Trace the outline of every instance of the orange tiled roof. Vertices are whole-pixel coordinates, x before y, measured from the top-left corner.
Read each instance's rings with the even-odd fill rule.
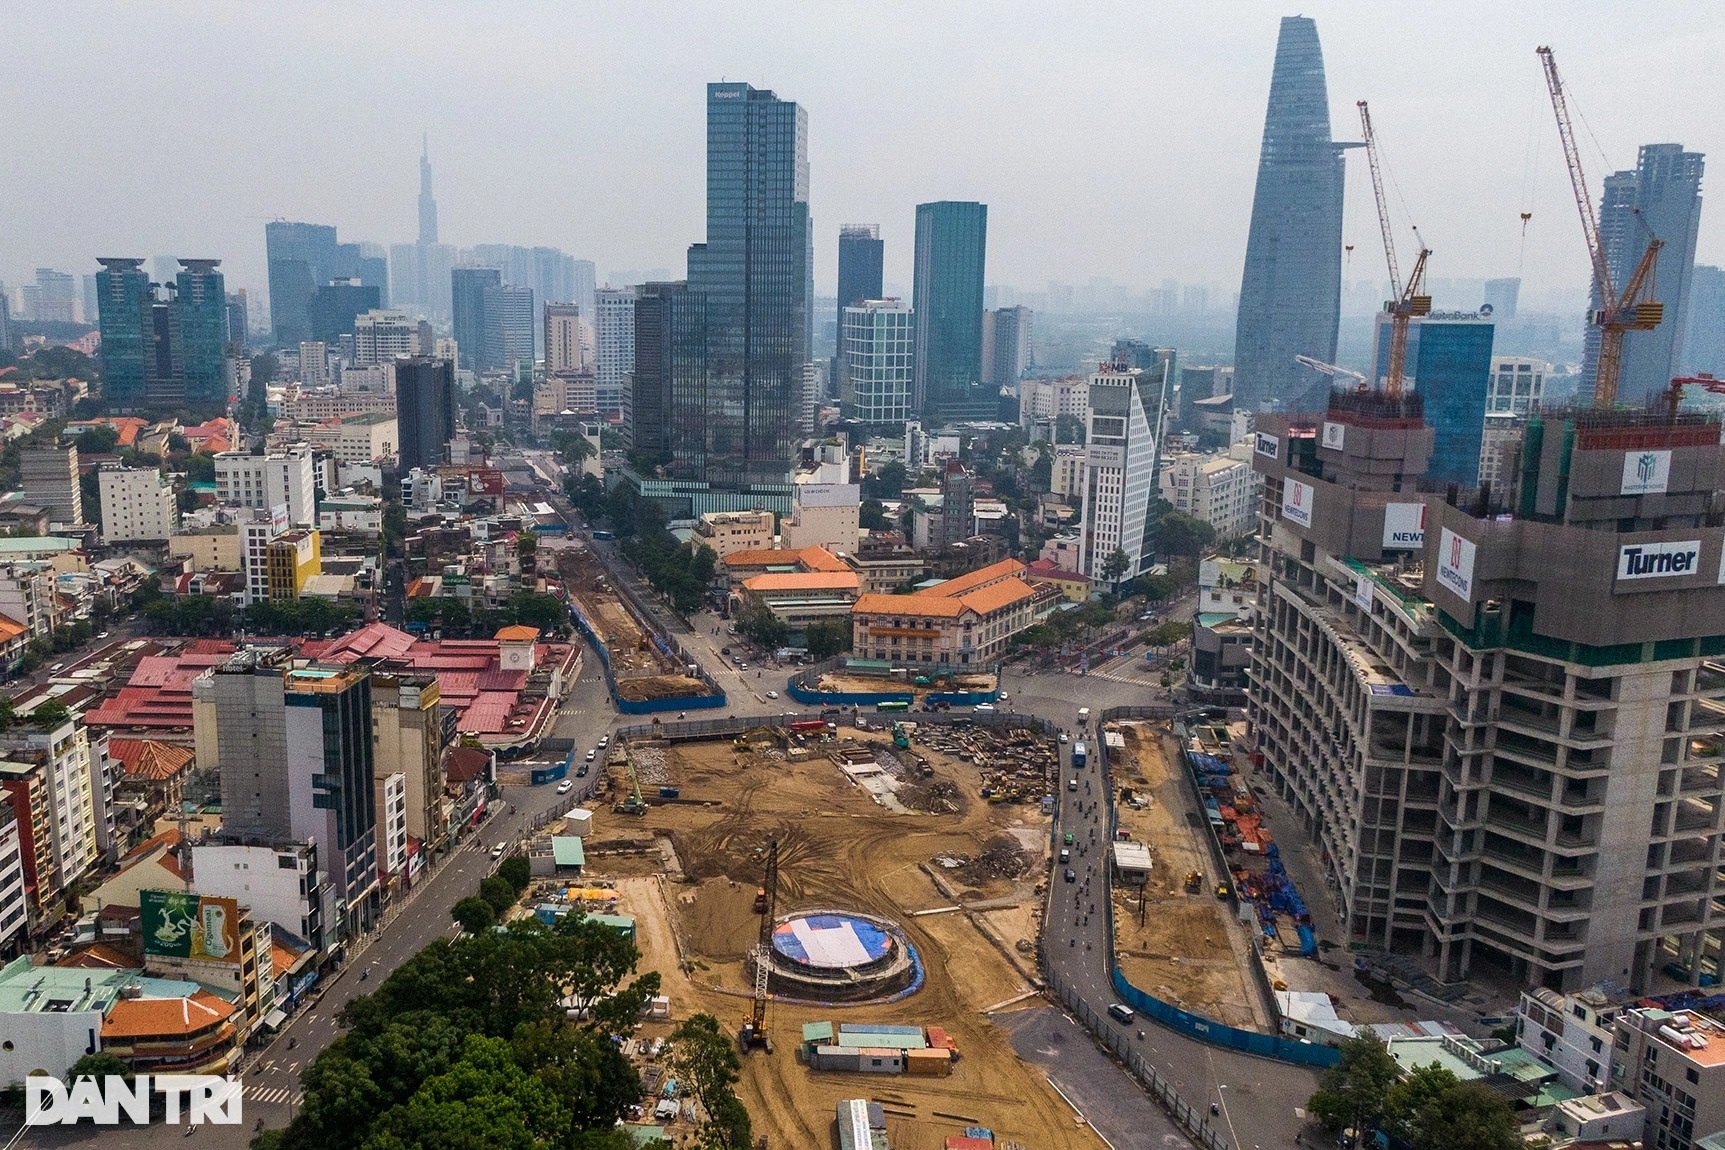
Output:
[[[529,626],[521,625],[514,625],[502,628],[495,633],[495,639],[499,641],[535,641],[540,637],[537,629]]]
[[[1007,578],[976,591],[961,596],[958,601],[965,606],[982,614],[988,614],[1020,599],[1032,597],[1036,592],[1027,584],[1018,578]]]
[[[102,1025],[103,1039],[165,1037],[195,1033],[227,1019],[234,1013],[235,1007],[208,991],[200,989],[190,997],[118,999]]]
[[[162,781],[170,779],[190,766],[196,757],[191,750],[156,740],[138,739],[110,739],[110,755],[122,762],[127,774],[134,778]]]
[[[811,546],[795,552],[799,560],[809,571],[820,571],[837,573],[851,571],[849,565],[824,548],[817,546]]]
[[[946,581],[918,594],[953,598],[961,596],[993,581],[1022,574],[1025,565],[1018,560],[1007,559]]]
[[[896,615],[910,617],[940,617],[955,618],[962,614],[964,607],[960,600],[930,595],[894,595],[874,593],[860,596],[853,608],[853,615]]]
[[[747,550],[733,553],[724,557],[722,561],[728,568],[739,568],[777,566],[794,566],[800,562],[801,552],[793,550]]]
[[[64,968],[103,969],[112,970],[137,969],[139,964],[110,945],[103,943],[96,943],[61,960],[54,965]]]
[[[784,573],[765,573],[753,576],[744,581],[743,586],[749,591],[759,593],[778,591],[832,589],[837,590],[856,590],[859,585],[858,577],[847,569],[842,573],[819,571]]]
[[[8,642],[26,633],[28,628],[4,615],[0,615],[0,642]]]

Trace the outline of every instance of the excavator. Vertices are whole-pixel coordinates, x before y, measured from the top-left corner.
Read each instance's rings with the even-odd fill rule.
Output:
[[[637,817],[643,817],[648,813],[649,807],[643,796],[636,767],[631,753],[625,748],[628,773],[631,787],[631,794],[613,806],[616,813]]]

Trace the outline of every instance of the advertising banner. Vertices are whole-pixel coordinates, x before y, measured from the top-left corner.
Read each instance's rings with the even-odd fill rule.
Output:
[[[1665,493],[1668,487],[1672,455],[1670,450],[1627,451],[1624,456],[1620,494],[1625,495],[1656,494]]]
[[[1473,572],[1477,545],[1444,527],[1440,536],[1439,561],[1437,576],[1440,584],[1459,598],[1471,602]]]
[[[1341,450],[1345,447],[1346,424],[1327,421],[1323,424],[1322,433],[1322,446],[1327,449]]]
[[[236,964],[241,960],[239,934],[240,912],[236,899],[197,895],[191,892],[144,889],[139,894],[145,953],[150,955]]]
[[[1425,527],[1426,507],[1425,503],[1390,503],[1385,506],[1385,513],[1382,546],[1385,550],[1417,550],[1423,548]]]
[[[1259,432],[1255,434],[1255,454],[1272,458],[1279,458],[1280,446],[1280,441],[1278,437]]]
[[[1284,485],[1282,504],[1282,513],[1284,518],[1306,528],[1312,527],[1312,505],[1314,493],[1312,486],[1289,478]]]
[[[1617,576],[1619,581],[1686,576],[1692,576],[1699,571],[1700,540],[1623,545],[1620,549]]]

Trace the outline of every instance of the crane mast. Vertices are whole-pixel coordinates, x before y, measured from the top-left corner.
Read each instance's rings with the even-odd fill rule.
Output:
[[[1594,385],[1594,406],[1611,409],[1617,401],[1625,334],[1632,330],[1654,330],[1663,319],[1663,305],[1652,298],[1658,253],[1663,242],[1652,236],[1637,266],[1620,292],[1616,291],[1585,176],[1565,94],[1552,50],[1543,46],[1535,50],[1540,57],[1591,262],[1594,292],[1602,305],[1590,314],[1589,323],[1601,330]]]
[[[757,945],[753,953],[754,985],[750,1019],[744,1024],[740,1036],[740,1044],[745,1051],[759,1049],[771,1053],[771,1042],[766,1026],[766,1012],[769,999],[768,983],[771,961],[772,936],[775,924],[779,845],[776,837],[770,840],[766,856],[762,886],[756,904],[762,908]]]
[[[1357,101],[1360,116],[1393,298],[1385,303],[1392,322],[1391,339],[1384,390],[1392,398],[1399,399],[1403,390],[1407,341],[1411,317],[1427,315],[1431,309],[1430,296],[1422,293],[1424,271],[1430,251],[1422,245],[1405,287],[1400,277],[1399,266],[1382,175],[1380,156],[1367,102]]]

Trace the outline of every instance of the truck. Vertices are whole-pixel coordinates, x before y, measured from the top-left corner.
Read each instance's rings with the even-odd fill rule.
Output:
[[[1087,745],[1082,741],[1073,744],[1071,760],[1074,769],[1083,768],[1087,763]]]
[[[1082,707],[1078,709],[1077,718],[1078,727],[1083,728],[1087,727],[1090,717],[1090,708],[1086,707]]]

